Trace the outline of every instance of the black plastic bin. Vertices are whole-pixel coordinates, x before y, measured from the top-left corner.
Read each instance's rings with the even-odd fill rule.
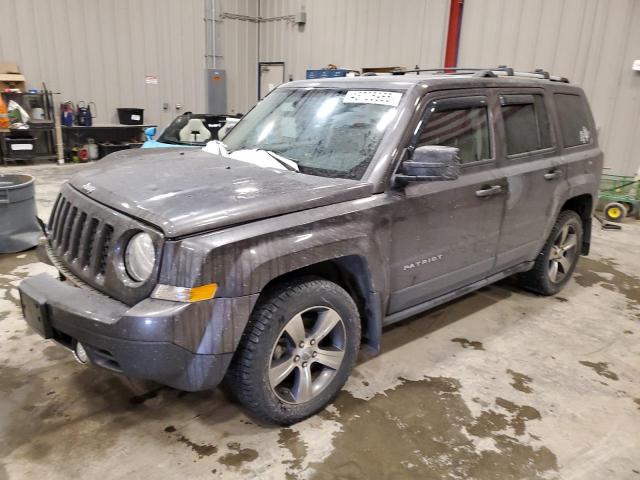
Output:
[[[128,143],[113,144],[109,143],[98,143],[99,154],[99,158],[102,158],[110,154],[118,151],[125,150],[131,148],[130,144]]]
[[[34,177],[26,174],[10,174],[4,175],[0,174],[0,253],[11,253],[26,250],[36,246],[42,233],[37,220],[37,216],[35,197]]]
[[[9,137],[5,138],[6,148],[9,158],[14,157],[31,157],[36,155],[35,148],[36,150],[36,138],[17,138]]]
[[[144,122],[144,109],[136,108],[117,108],[118,118],[120,124],[129,125],[142,125]]]

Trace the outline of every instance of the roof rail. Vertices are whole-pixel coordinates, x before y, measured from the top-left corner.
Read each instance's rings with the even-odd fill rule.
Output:
[[[550,74],[546,71],[540,68],[536,68],[533,72],[534,73],[542,75],[545,79],[550,79]]]
[[[430,73],[442,72],[446,73],[450,72],[455,73],[463,71],[470,72],[474,72],[488,70],[496,70],[494,69],[481,68],[473,67],[443,67],[441,68],[436,68],[422,69],[418,68],[406,70],[395,70],[391,72],[394,75],[403,75],[407,73],[411,73],[432,72]]]
[[[508,76],[514,76],[514,69],[505,65],[499,65],[498,67],[498,71],[505,71]]]
[[[421,72],[458,74],[473,73],[473,77],[492,78],[503,76],[511,76],[535,78],[565,83],[570,83],[566,77],[552,76],[547,71],[538,68],[531,72],[527,72],[517,71],[512,68],[505,65],[501,65],[497,67],[482,68],[472,67],[448,67],[424,69],[398,70],[390,72],[394,75],[403,75],[407,73],[415,73],[419,75]]]

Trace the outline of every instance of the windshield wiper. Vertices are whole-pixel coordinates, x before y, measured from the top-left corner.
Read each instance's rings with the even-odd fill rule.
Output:
[[[277,154],[276,153],[269,150],[263,149],[255,149],[258,151],[262,151],[266,153],[271,157],[277,161],[282,165],[288,170],[290,171],[299,172],[299,169],[295,168],[285,161]],[[297,166],[297,162],[288,158],[286,158],[287,161],[293,163]]]

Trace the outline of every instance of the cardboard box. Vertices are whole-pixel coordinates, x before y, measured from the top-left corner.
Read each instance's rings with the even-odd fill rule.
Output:
[[[24,93],[26,90],[26,79],[21,73],[16,63],[8,62],[0,62],[0,91],[4,91],[6,89],[18,89]]]

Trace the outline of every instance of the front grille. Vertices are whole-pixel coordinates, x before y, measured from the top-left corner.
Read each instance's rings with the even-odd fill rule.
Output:
[[[138,283],[129,278],[124,269],[122,248],[130,238],[138,232],[143,231],[151,235],[159,257],[162,246],[162,237],[159,232],[126,215],[81,193],[68,183],[63,185],[52,211],[47,227],[48,241],[48,254],[54,264],[66,278],[76,279],[70,283],[80,283],[110,297],[132,306],[148,297],[154,288],[157,277],[157,265],[149,281]]]
[[[107,259],[113,234],[113,226],[98,218],[92,217],[87,211],[83,211],[82,206],[73,205],[70,200],[61,194],[57,200],[48,224],[50,246],[56,256],[68,264],[72,264],[80,268],[85,269],[92,275],[104,275],[107,263]]]

